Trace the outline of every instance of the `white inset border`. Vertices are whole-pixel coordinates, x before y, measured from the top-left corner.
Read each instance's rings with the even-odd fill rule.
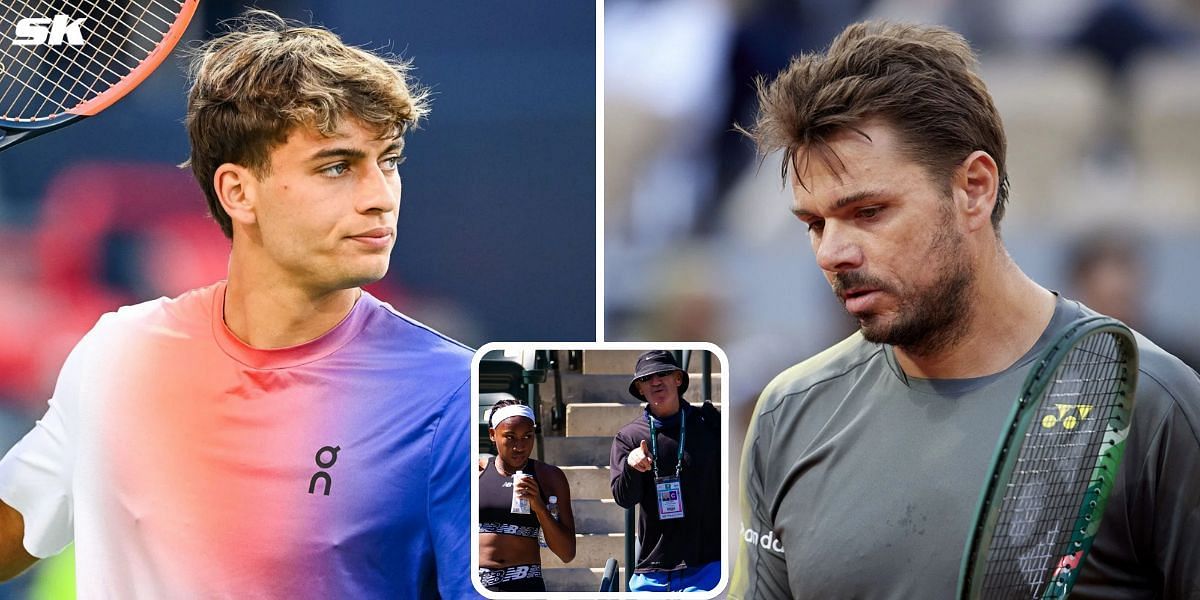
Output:
[[[475,352],[472,362],[471,471],[471,579],[476,591],[486,597],[499,600],[524,600],[532,598],[611,598],[646,599],[683,598],[700,600],[714,598],[722,593],[729,584],[732,559],[729,550],[729,491],[734,474],[730,469],[729,406],[729,364],[724,351],[713,343],[680,342],[492,342],[484,345]],[[720,365],[720,385],[722,405],[720,462],[724,483],[721,487],[721,577],[715,589],[703,592],[600,592],[593,590],[581,590],[535,594],[524,592],[496,592],[484,589],[479,578],[479,516],[476,508],[479,502],[477,451],[479,444],[479,364],[484,355],[497,350],[511,352],[542,350],[605,350],[628,351],[671,350],[706,350],[716,357]],[[629,371],[631,376],[635,366],[631,363]],[[626,580],[622,577],[621,588],[625,587]],[[622,564],[620,568],[633,568]]]

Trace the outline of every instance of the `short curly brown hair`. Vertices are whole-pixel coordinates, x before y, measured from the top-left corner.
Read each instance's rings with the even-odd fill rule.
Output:
[[[863,22],[850,25],[835,39],[824,54],[804,54],[793,59],[789,67],[770,83],[760,77],[758,84],[760,112],[749,133],[763,155],[783,149],[782,175],[786,178],[790,168],[796,171],[799,183],[804,184],[797,167],[813,153],[836,173],[845,167],[826,142],[834,132],[854,130],[869,119],[880,119],[897,130],[902,147],[910,159],[924,166],[934,180],[948,183],[954,170],[973,151],[984,150],[997,164],[1000,183],[990,222],[998,231],[1010,191],[1005,164],[1006,141],[1000,116],[977,70],[977,58],[962,35],[941,27],[885,22]]]
[[[227,237],[232,239],[232,222],[221,206],[214,185],[214,173],[225,162],[245,166],[261,177],[270,171],[270,150],[284,143],[295,126],[309,126],[328,136],[335,134],[343,118],[352,117],[375,131],[380,139],[399,138],[427,113],[428,93],[409,79],[410,63],[347,45],[331,31],[288,21],[268,11],[253,10],[227,24],[228,31],[194,49],[186,122],[190,143],[189,166],[206,195],[209,210]]]

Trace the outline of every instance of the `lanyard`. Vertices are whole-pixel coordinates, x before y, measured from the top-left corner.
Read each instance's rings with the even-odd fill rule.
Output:
[[[680,477],[684,447],[686,436],[686,414],[681,401],[680,408],[680,435],[678,447],[678,452],[675,477]],[[655,478],[659,478],[658,465],[658,458],[656,436],[654,421],[647,407],[645,414],[650,433],[653,464],[653,470]]]

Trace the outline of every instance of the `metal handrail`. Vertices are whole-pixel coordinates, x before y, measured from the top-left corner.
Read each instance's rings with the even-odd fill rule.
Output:
[[[606,561],[600,586],[598,591],[603,592],[616,591],[620,591],[620,583],[618,575],[618,563],[615,558],[611,557]]]
[[[563,398],[561,373],[558,351],[555,351],[554,357],[551,361],[549,367],[553,371],[554,381],[554,405],[552,409],[551,422],[552,430],[559,434],[565,434],[565,413],[566,407]]]
[[[539,360],[538,351],[535,355],[533,369],[526,369],[522,371],[522,382],[526,388],[527,404],[533,411],[535,415],[541,415],[541,400],[538,390],[538,385],[545,380],[545,365]],[[540,417],[536,422],[534,429],[535,437],[535,448],[536,458],[540,461],[544,460],[544,440]]]
[[[634,532],[636,519],[635,514],[636,504],[626,509],[625,522],[625,561],[626,567],[625,578],[625,590],[629,589],[628,583],[633,575],[635,562],[635,549],[636,537]]]

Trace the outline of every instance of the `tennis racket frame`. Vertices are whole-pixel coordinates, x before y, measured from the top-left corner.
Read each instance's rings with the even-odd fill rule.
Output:
[[[1054,375],[1075,345],[1090,335],[1108,332],[1114,334],[1126,356],[1124,371],[1118,392],[1119,405],[1110,416],[1105,427],[1105,440],[1114,439],[1097,457],[1093,472],[1111,468],[1111,475],[1098,486],[1088,486],[1069,542],[1055,556],[1064,556],[1081,552],[1074,567],[1059,570],[1042,595],[1043,600],[1059,600],[1066,598],[1086,560],[1116,479],[1130,425],[1138,374],[1138,357],[1136,339],[1131,330],[1119,320],[1105,316],[1089,316],[1073,321],[1042,354],[1030,372],[1009,415],[1008,424],[993,454],[991,474],[977,501],[976,520],[967,541],[961,565],[957,597],[963,600],[979,599],[986,573],[987,549],[983,542],[991,543],[1007,488],[1020,453],[1021,444],[1041,405],[1041,396],[1054,380]]]
[[[71,124],[86,117],[93,116],[119,101],[152,74],[170,54],[182,38],[201,0],[181,0],[181,5],[174,22],[152,51],[131,71],[99,94],[57,114],[44,118],[15,120],[7,118],[0,118],[0,152],[19,143]]]

